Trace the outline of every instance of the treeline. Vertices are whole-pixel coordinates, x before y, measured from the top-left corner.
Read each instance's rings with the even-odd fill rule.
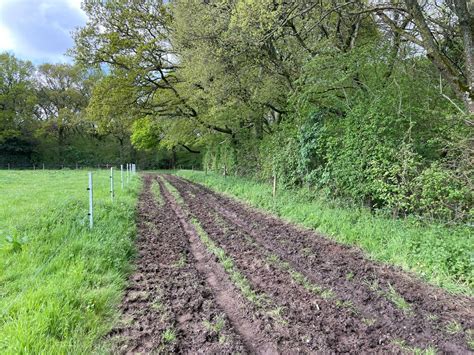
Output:
[[[98,76],[84,112],[96,133],[129,140],[137,150],[150,151],[186,152],[190,162],[202,161],[202,168],[269,180],[275,175],[281,186],[310,186],[316,193],[367,206],[374,210],[397,216],[413,214],[453,221],[464,221],[472,217],[472,133],[474,106],[474,10],[466,0],[427,1],[405,0],[370,1],[362,0],[186,0],[160,1],[154,0],[101,2],[86,0],[82,5],[89,18],[88,24],[74,33],[76,46],[70,51],[80,65],[87,68],[108,67],[107,74]]]
[[[158,167],[167,168],[179,161],[179,155],[169,153],[163,150],[159,152],[139,152],[130,143],[130,127],[110,125],[88,114],[87,109],[96,83],[104,79],[106,75],[100,68],[88,68],[79,64],[43,64],[35,68],[31,62],[21,60],[8,53],[0,53],[0,168],[41,168],[44,164],[47,168],[56,167],[96,166],[100,164],[118,164],[136,160],[140,167]]]

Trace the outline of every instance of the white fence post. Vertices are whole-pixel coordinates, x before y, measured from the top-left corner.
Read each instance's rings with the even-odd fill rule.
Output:
[[[127,184],[129,183],[130,179],[130,165],[131,164],[127,163]]]
[[[113,203],[114,201],[114,176],[113,167],[111,167],[110,170],[110,187],[111,199]]]
[[[89,191],[89,214],[88,212],[89,217],[90,229],[94,228],[93,227],[93,181],[92,172],[90,172],[88,173],[89,179],[89,186],[87,190]]]
[[[121,188],[123,191],[124,186],[123,173],[123,164],[120,165],[121,173]]]

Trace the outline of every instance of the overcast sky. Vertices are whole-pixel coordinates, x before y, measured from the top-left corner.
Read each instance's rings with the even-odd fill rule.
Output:
[[[0,0],[0,52],[7,51],[14,53],[18,58],[31,60],[35,65],[46,62],[70,62],[71,58],[64,55],[67,49],[73,46],[71,32],[77,27],[84,25],[86,21],[86,15],[80,8],[80,0]]]

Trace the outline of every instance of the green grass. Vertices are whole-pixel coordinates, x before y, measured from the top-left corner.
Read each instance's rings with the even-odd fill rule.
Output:
[[[160,190],[159,182],[155,180],[154,179],[151,186],[151,190],[156,202],[158,205],[159,206],[163,206],[164,204],[164,200]]]
[[[276,200],[272,199],[272,184],[259,183],[248,179],[229,176],[225,178],[220,175],[195,171],[179,170],[176,174],[242,200],[256,207],[273,213],[289,221],[298,223],[318,231],[333,239],[346,244],[359,246],[371,257],[377,260],[397,265],[416,273],[426,280],[442,287],[451,292],[474,295],[474,234],[471,226],[446,226],[441,224],[421,222],[415,218],[393,219],[383,216],[375,215],[365,208],[344,207],[332,201],[319,197],[316,193],[305,188],[290,190],[278,189]]]
[[[98,340],[108,332],[117,320],[117,306],[120,301],[127,274],[130,270],[129,261],[134,253],[133,240],[135,233],[135,206],[140,183],[138,177],[121,191],[120,183],[116,183],[115,203],[111,202],[109,188],[109,171],[94,171],[95,223],[93,231],[89,229],[88,212],[87,171],[38,171],[0,171],[0,275],[0,354],[34,353],[55,354],[78,353],[89,353],[100,346]],[[119,181],[118,173],[115,181]]]
[[[170,328],[166,329],[162,336],[163,341],[165,344],[170,343],[174,343],[172,342],[176,341],[176,333],[174,329],[173,328]]]
[[[179,192],[172,184],[165,179],[163,178],[162,180],[166,188],[171,194],[179,205],[183,205],[184,203],[184,201]]]

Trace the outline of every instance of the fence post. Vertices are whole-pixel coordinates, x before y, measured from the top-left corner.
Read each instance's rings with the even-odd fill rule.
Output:
[[[127,163],[127,185],[130,181],[130,163]]]
[[[121,173],[121,188],[123,191],[124,186],[123,173],[123,164],[120,165]]]
[[[111,199],[113,203],[114,201],[114,176],[113,167],[111,167],[110,170],[110,187]]]
[[[274,173],[273,180],[273,188],[272,192],[273,198],[274,200],[276,196],[277,180],[276,173],[275,175]]]
[[[10,170],[10,163],[8,163],[8,170]]]
[[[42,169],[45,170],[45,164],[43,162],[42,167]]]
[[[87,190],[89,191],[89,211],[88,216],[89,214],[89,219],[90,229],[94,228],[93,227],[93,181],[92,172],[90,172],[88,173],[89,181],[89,186]]]

